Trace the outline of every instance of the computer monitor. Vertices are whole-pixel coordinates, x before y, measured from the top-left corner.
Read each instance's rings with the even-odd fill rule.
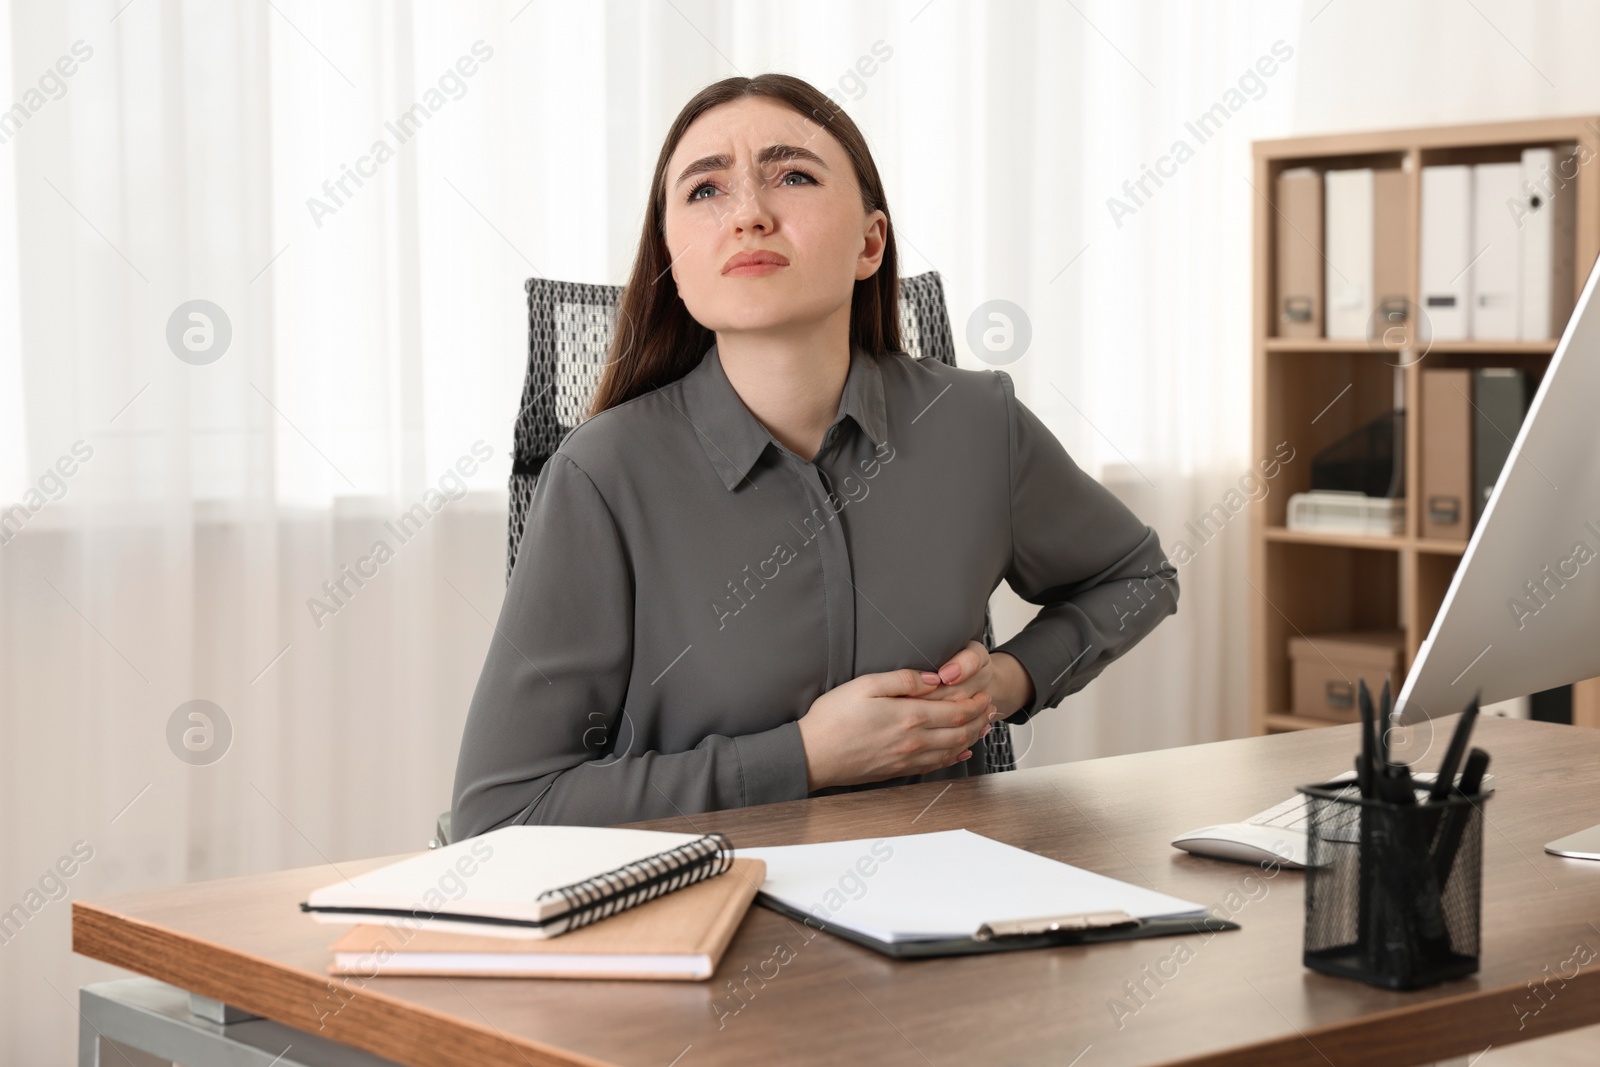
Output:
[[[1512,447],[1511,452],[1466,547],[1426,639],[1422,643],[1393,707],[1401,725],[1409,725],[1460,712],[1480,689],[1483,704],[1522,696],[1600,675],[1600,302],[1596,296],[1599,262],[1589,276]],[[1577,846],[1550,851],[1600,860],[1600,826],[1560,842]],[[1600,798],[1595,798],[1594,816],[1600,817]]]

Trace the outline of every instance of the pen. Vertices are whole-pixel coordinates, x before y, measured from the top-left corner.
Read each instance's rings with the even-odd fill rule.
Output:
[[[1357,939],[1364,956],[1375,960],[1379,950],[1379,919],[1383,903],[1377,894],[1377,865],[1372,833],[1375,815],[1366,804],[1362,804],[1358,812],[1357,923]],[[1358,682],[1358,698],[1361,720],[1361,751],[1356,755],[1357,780],[1362,800],[1376,799],[1379,795],[1373,708],[1370,693],[1363,677]]]
[[[1393,778],[1396,783],[1394,791],[1396,802],[1405,805],[1414,805],[1416,801],[1416,793],[1414,784],[1408,764],[1401,763],[1394,766]]]
[[[1414,815],[1392,814],[1392,835],[1388,838],[1389,860],[1408,903],[1395,913],[1400,941],[1406,952],[1433,959],[1441,958],[1450,951],[1442,894],[1442,884],[1435,861],[1428,847],[1434,836],[1429,826],[1434,812],[1420,810]],[[1397,762],[1387,765],[1385,777],[1386,801],[1402,808],[1416,807],[1418,802],[1409,764]],[[1380,702],[1386,719],[1392,710],[1387,679]]]
[[[1392,707],[1389,675],[1386,673],[1378,708],[1377,725],[1383,738],[1383,752],[1385,763],[1389,764],[1393,757],[1393,745],[1390,738]]]
[[[1382,779],[1389,765],[1389,740],[1386,719],[1381,709],[1375,715],[1376,749],[1377,764],[1375,777]]]
[[[1367,800],[1376,796],[1377,789],[1374,764],[1375,749],[1374,736],[1374,715],[1371,697],[1364,679],[1358,679],[1358,692],[1362,733],[1361,742],[1361,752],[1358,757],[1357,777],[1362,797]]]
[[[1448,812],[1434,852],[1433,863],[1436,877],[1441,888],[1446,885],[1465,831],[1469,812],[1456,807]],[[1484,749],[1474,748],[1469,754],[1462,774],[1459,792],[1469,799],[1477,797],[1490,756]]]
[[[1463,771],[1459,788],[1462,794],[1470,798],[1478,795],[1490,758],[1488,753],[1483,749],[1475,748],[1470,752]]]
[[[1398,805],[1414,805],[1416,801],[1414,788],[1408,766],[1404,764],[1390,764],[1378,775],[1379,780],[1378,787],[1380,798],[1386,802]]]
[[[1430,801],[1437,802],[1445,799],[1454,785],[1455,775],[1466,750],[1475,719],[1479,712],[1480,689],[1465,708],[1454,732],[1442,764],[1429,796]]]

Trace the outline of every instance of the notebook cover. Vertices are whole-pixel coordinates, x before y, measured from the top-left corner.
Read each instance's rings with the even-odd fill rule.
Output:
[[[759,904],[782,915],[896,959],[934,958],[1167,936],[1172,936],[1241,929],[1238,923],[1209,914],[1202,918],[1142,920],[1137,927],[1075,931],[1060,931],[1044,934],[1017,936],[981,941],[971,938],[939,939],[886,942],[848,928],[833,926],[765,894],[756,897]]]
[[[564,929],[564,915],[580,910],[559,897],[543,897],[544,892],[614,874],[646,859],[696,847],[710,835],[619,828],[554,825],[517,825],[506,827],[404,859],[312,891],[300,908],[333,922],[387,922],[383,917],[431,913],[439,919],[534,926],[553,922]],[[671,871],[657,871],[647,881],[673,878]]]
[[[528,967],[512,971],[493,971],[495,977],[574,977],[604,979],[693,979],[687,975],[647,971],[597,974],[564,973],[558,966],[540,966],[537,957],[591,954],[706,956],[713,972],[766,876],[766,863],[759,859],[734,859],[727,871],[554,938],[530,939],[461,934],[378,925],[356,925],[330,945],[330,952],[361,954],[354,966],[341,969],[336,956],[328,965],[329,974],[440,976],[447,975],[473,976],[482,972],[470,969],[441,970],[415,958],[397,964],[393,954],[462,953],[514,954],[527,958]]]

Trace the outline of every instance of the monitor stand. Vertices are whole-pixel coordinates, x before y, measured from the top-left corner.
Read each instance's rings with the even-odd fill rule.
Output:
[[[1600,824],[1563,838],[1552,841],[1545,845],[1545,852],[1571,858],[1600,860]]]

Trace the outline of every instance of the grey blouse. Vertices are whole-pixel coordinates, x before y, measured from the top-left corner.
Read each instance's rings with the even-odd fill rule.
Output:
[[[1018,724],[1083,687],[1177,607],[1178,583],[1155,532],[1077,466],[1039,418],[1015,398],[1009,375],[854,348],[837,415],[811,462],[780,445],[740,401],[713,346],[687,376],[584,421],[568,433],[539,476],[500,617],[468,715],[454,784],[453,827],[461,839],[515,822],[604,825],[807,797],[806,760],[797,721],[819,695],[862,674],[908,667],[933,670],[982,633],[986,601],[1002,579],[1041,611],[1019,634],[995,647],[1018,658],[1033,680],[1035,698],[1007,720]],[[984,773],[983,742],[969,759],[929,774],[817,791],[816,795]]]

